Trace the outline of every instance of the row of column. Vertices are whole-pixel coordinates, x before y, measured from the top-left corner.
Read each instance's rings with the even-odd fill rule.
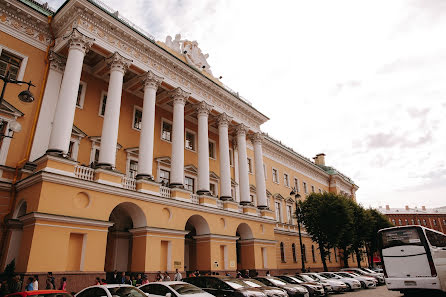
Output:
[[[77,95],[84,57],[94,40],[74,29],[69,37],[69,49],[66,65],[61,84],[48,148],[49,153],[64,153],[68,152],[75,112]],[[121,99],[124,74],[132,61],[122,56],[116,52],[106,60],[110,68],[110,75],[104,119],[101,137],[101,143],[98,166],[106,168],[114,168],[116,157],[116,146],[118,135]],[[144,76],[144,96],[139,151],[138,170],[137,179],[147,179],[152,180],[156,92],[163,79],[150,71]],[[169,92],[173,102],[172,148],[171,165],[171,187],[182,187],[184,182],[184,107],[190,94],[179,87]],[[198,129],[198,194],[209,194],[209,157],[208,120],[212,106],[203,101],[197,105]],[[221,200],[232,200],[229,147],[229,124],[233,119],[225,113],[218,115],[220,176],[221,184]],[[248,128],[243,124],[239,124],[236,128],[236,139],[238,147],[239,181],[241,204],[251,204],[250,195],[246,140]],[[258,207],[267,208],[266,188],[263,166],[262,136],[259,132],[251,136],[254,147]]]

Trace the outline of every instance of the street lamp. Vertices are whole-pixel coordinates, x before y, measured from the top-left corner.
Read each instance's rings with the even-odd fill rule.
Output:
[[[18,97],[20,101],[28,103],[34,101],[34,96],[29,90],[31,86],[35,87],[30,80],[29,82],[15,80],[10,78],[9,71],[8,71],[5,76],[0,78],[4,82],[0,97],[0,105],[3,103],[5,90],[8,83],[17,84],[21,84],[23,83],[28,85],[28,89],[23,91],[19,93]],[[17,121],[13,120],[13,121],[9,122],[9,131],[16,132],[21,132],[21,125]],[[8,122],[4,120],[0,120],[0,131],[3,131]],[[0,132],[0,139],[7,138],[12,138],[13,136],[5,134],[5,132]]]
[[[290,193],[290,195],[294,195],[295,199],[296,209],[296,215],[298,226],[298,231],[300,247],[301,254],[302,272],[304,272],[306,271],[305,266],[305,262],[303,246],[302,241],[301,231],[301,227],[302,211],[299,205],[298,200],[301,196],[297,192],[296,188],[294,186],[292,190]]]

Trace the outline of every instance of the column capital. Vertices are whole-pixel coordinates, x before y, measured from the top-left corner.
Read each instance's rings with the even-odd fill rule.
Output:
[[[258,132],[259,133],[255,133],[251,135],[250,134],[250,138],[253,144],[261,144],[264,138],[264,135],[263,134]]]
[[[196,109],[198,113],[198,116],[203,115],[204,115],[208,116],[213,107],[213,106],[204,101],[201,101],[201,102],[197,104]]]
[[[149,88],[157,90],[158,88],[161,84],[164,79],[164,78],[153,73],[153,72],[149,70],[146,74],[143,74],[144,89],[145,88]]]
[[[50,68],[52,69],[63,73],[65,69],[66,62],[66,58],[65,58],[58,54],[53,51],[50,51],[48,59],[50,63]]]
[[[231,117],[227,114],[223,112],[217,118],[218,127],[219,126],[228,126],[231,121],[232,121],[232,117]]]
[[[111,71],[120,71],[124,74],[130,65],[132,61],[132,60],[126,58],[121,55],[117,52],[116,52],[106,59],[107,64],[111,67]]]
[[[75,27],[72,32],[63,38],[64,39],[68,39],[68,44],[70,49],[76,49],[81,51],[85,54],[87,53],[95,40],[94,38],[91,38],[79,32]]]
[[[169,92],[169,96],[174,100],[174,104],[176,103],[185,104],[191,93],[187,92],[181,88],[179,87],[177,87]]]
[[[246,125],[242,123],[242,124],[237,125],[235,129],[236,135],[239,136],[246,136],[246,134],[249,129]]]

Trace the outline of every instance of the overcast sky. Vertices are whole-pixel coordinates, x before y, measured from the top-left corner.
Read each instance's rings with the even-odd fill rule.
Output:
[[[446,17],[446,0],[391,0],[350,1],[338,0],[276,1],[218,0],[214,1],[194,0],[109,0],[104,2],[163,42],[167,35],[182,34],[183,39],[196,40],[204,53],[209,53],[208,61],[215,76],[223,76],[223,82],[252,102],[253,106],[271,118],[261,129],[309,158],[320,152],[326,153],[326,164],[332,166],[353,179],[360,188],[357,193],[357,200],[365,206],[379,207],[388,204],[392,207],[417,206],[437,207],[446,205]],[[50,5],[57,9],[64,0],[50,0]]]

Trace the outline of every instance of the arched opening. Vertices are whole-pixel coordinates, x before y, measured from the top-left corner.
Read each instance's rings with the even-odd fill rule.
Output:
[[[281,262],[283,263],[287,262],[285,260],[285,256],[284,245],[282,241],[280,244],[280,248]]]
[[[236,231],[236,236],[237,238],[236,243],[237,269],[240,270],[253,269],[255,266],[254,248],[253,235],[252,231],[248,224],[242,222],[238,227]]]
[[[202,216],[198,215],[192,215],[187,221],[185,225],[185,229],[188,233],[185,235],[184,258],[184,268],[187,274],[193,271],[198,270],[203,270],[210,269],[209,262],[210,264],[210,259],[207,259],[207,256],[210,257],[210,254],[206,254],[207,249],[210,248],[203,245],[197,239],[204,235],[210,234],[210,230],[209,226],[207,222]]]
[[[143,227],[147,225],[145,216],[141,208],[134,204],[129,202],[125,202],[118,205],[113,209],[108,220],[114,224],[109,228],[107,238],[106,256],[105,259],[104,271],[111,272],[115,270],[120,271],[131,271],[132,257],[132,244],[133,242],[130,230],[136,228]]]
[[[5,260],[5,266],[15,259],[15,264],[17,265],[20,254],[20,250],[22,238],[23,230],[23,224],[19,219],[27,213],[27,203],[24,199],[18,203],[18,204],[13,213],[12,219],[7,222],[10,234],[10,238],[7,253]]]

